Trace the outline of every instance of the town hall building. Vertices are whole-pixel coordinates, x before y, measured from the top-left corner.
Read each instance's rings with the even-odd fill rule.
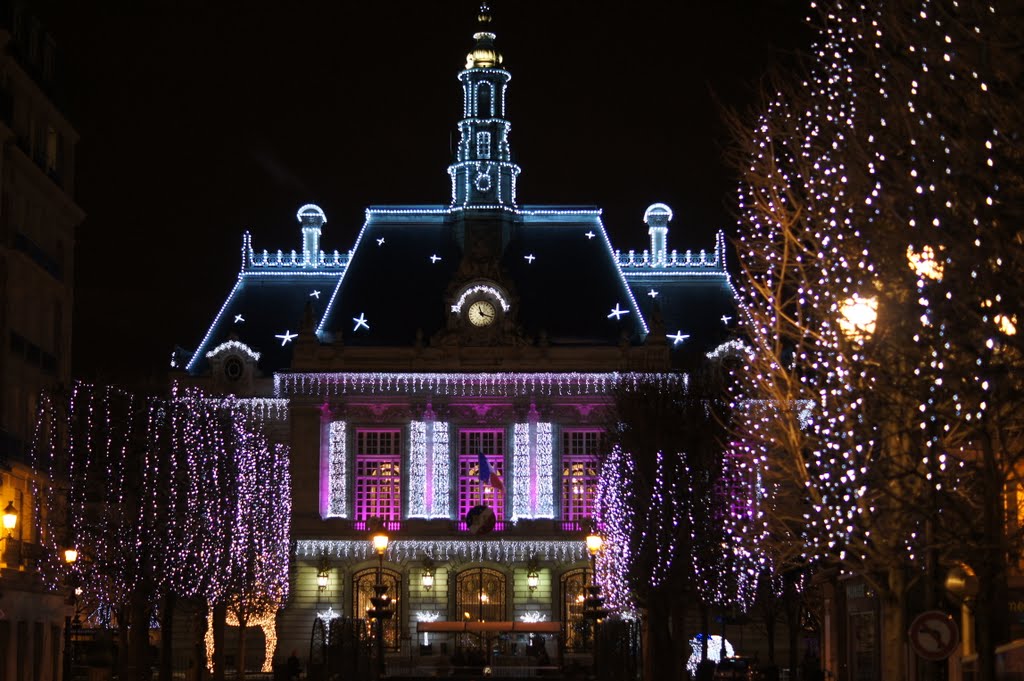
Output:
[[[384,529],[390,537],[381,572],[395,611],[385,629],[385,644],[398,657],[451,654],[457,646],[491,644],[471,623],[496,623],[505,656],[524,651],[527,635],[545,635],[550,656],[570,653],[583,644],[580,624],[589,566],[584,540],[594,518],[599,463],[607,448],[608,409],[616,390],[642,373],[672,379],[687,354],[710,352],[735,333],[735,296],[727,273],[724,237],[720,233],[706,251],[669,250],[670,207],[660,203],[637,211],[637,233],[644,229],[650,245],[640,252],[614,249],[597,207],[521,204],[506,105],[510,80],[484,7],[460,80],[463,109],[456,153],[449,168],[451,199],[436,205],[371,206],[351,248],[325,251],[328,216],[314,203],[297,209],[301,250],[257,251],[245,233],[239,277],[193,352],[178,352],[173,360],[193,384],[246,399],[269,416],[291,451],[293,559],[289,602],[277,618],[278,658],[298,649],[305,659],[315,625],[339,617],[362,618],[371,606],[379,563],[368,538],[371,530]],[[466,519],[480,505],[494,513],[493,528]],[[480,478],[481,454],[502,484],[484,484]],[[461,640],[468,627],[478,635]]]

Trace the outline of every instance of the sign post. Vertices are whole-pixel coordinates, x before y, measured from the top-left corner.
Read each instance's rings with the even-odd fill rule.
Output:
[[[947,659],[955,650],[959,644],[959,631],[953,617],[946,613],[935,609],[919,614],[911,623],[908,633],[911,646],[919,657],[928,660],[939,661]]]

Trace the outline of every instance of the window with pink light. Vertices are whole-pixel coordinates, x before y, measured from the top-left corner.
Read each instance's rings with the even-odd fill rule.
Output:
[[[401,431],[397,429],[357,429],[356,436],[354,506],[354,520],[367,520],[375,517],[384,520],[401,520]]]
[[[497,520],[504,520],[505,492],[481,484],[479,478],[479,452],[484,454],[492,471],[498,475],[507,487],[504,464],[505,456],[505,431],[501,429],[464,429],[459,431],[459,467],[458,486],[459,518],[463,519],[470,509],[477,505],[485,504],[493,510]]]
[[[601,429],[564,429],[562,436],[562,492],[561,499],[563,520],[583,520],[593,517],[598,481],[598,462],[604,446],[605,434]]]

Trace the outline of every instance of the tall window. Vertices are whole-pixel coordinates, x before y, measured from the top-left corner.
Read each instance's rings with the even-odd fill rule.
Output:
[[[505,451],[505,431],[500,429],[487,429],[483,430],[461,430],[459,434],[459,476],[458,483],[459,505],[459,519],[464,518],[470,509],[477,505],[486,505],[492,508],[497,520],[504,520],[504,509],[505,495],[502,491],[482,484],[479,478],[479,453],[484,454],[492,471],[498,475],[507,486],[504,467]]]
[[[401,444],[400,430],[371,430],[359,429],[356,436],[355,477],[355,520],[366,520],[375,517],[385,520],[401,520],[401,486],[400,482]]]
[[[593,516],[598,479],[598,460],[604,444],[604,432],[597,429],[568,429],[563,431],[562,450],[562,520],[573,521],[588,519]]]
[[[480,82],[477,87],[477,118],[491,118],[494,114],[492,99],[493,92],[492,85],[487,82]]]

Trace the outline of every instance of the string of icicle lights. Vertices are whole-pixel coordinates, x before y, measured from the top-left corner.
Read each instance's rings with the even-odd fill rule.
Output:
[[[280,373],[275,375],[275,395],[282,399],[294,395],[325,397],[346,395],[389,394],[466,397],[503,397],[607,395],[618,389],[654,382],[668,387],[686,381],[685,375],[662,373],[585,373],[581,372],[563,373],[393,373],[368,372],[364,373]]]
[[[397,562],[422,559],[425,554],[433,560],[447,561],[455,558],[472,561],[490,561],[503,563],[522,562],[533,558],[568,563],[578,562],[587,558],[584,540],[560,540],[500,539],[496,540],[430,539],[421,540],[405,539],[392,539],[385,555],[386,560]],[[337,540],[315,539],[296,541],[296,555],[301,558],[316,558],[323,557],[357,560],[367,560],[375,556],[369,540]]]

